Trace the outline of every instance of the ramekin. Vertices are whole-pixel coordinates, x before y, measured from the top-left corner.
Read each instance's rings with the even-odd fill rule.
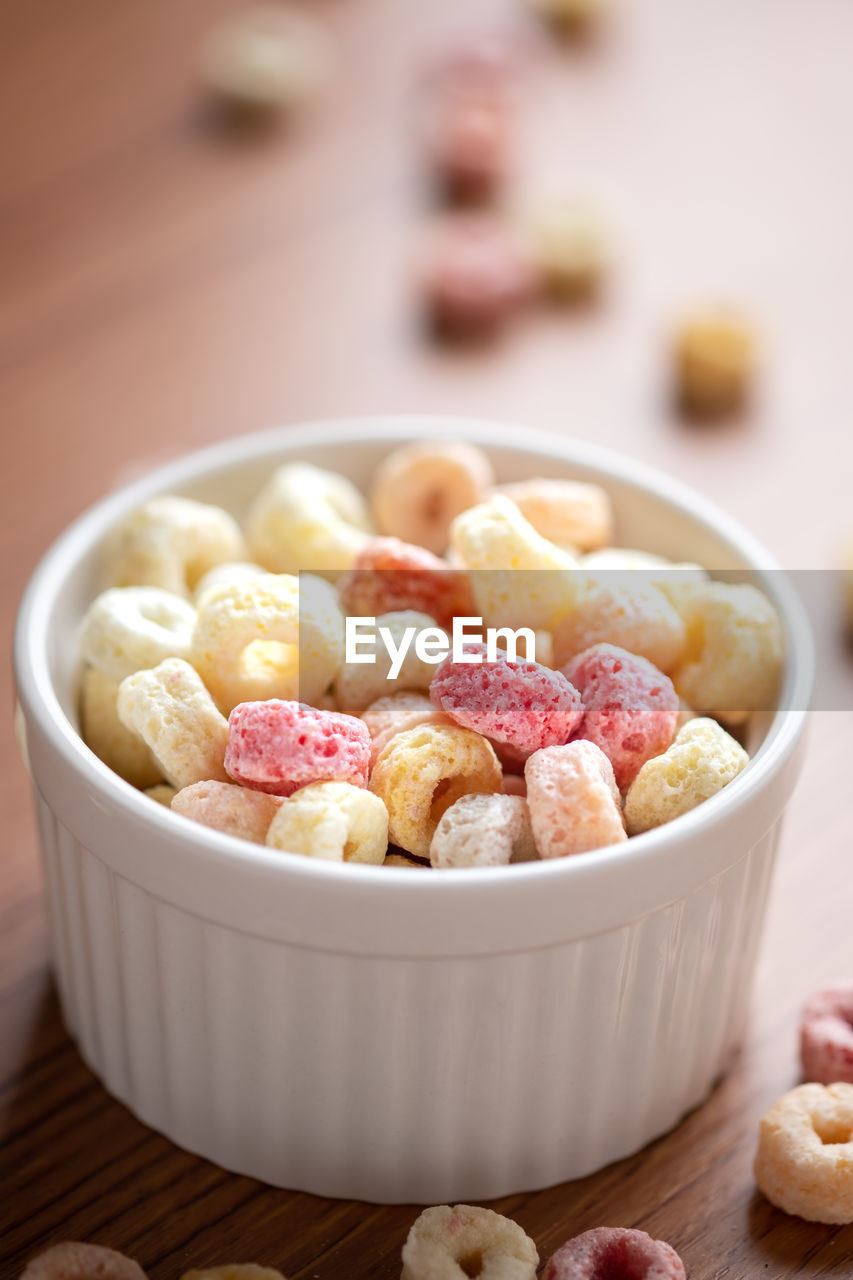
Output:
[[[64,1018],[88,1065],[139,1118],[190,1151],[273,1184],[329,1196],[397,1203],[486,1199],[576,1178],[643,1146],[704,1100],[741,1038],[782,813],[798,774],[813,661],[809,628],[795,595],[767,553],[731,518],[696,493],[632,460],[576,441],[500,424],[415,417],[312,424],[236,439],[176,461],[105,499],[71,526],[44,557],[26,592],[16,628],[15,659],[44,862],[55,968]],[[77,624],[97,586],[96,553],[107,528],[150,495],[168,491],[221,503],[239,516],[274,464],[299,457],[345,472],[363,485],[380,457],[403,440],[442,437],[471,439],[490,452],[500,480],[560,474],[602,483],[615,501],[618,542],[727,570],[753,571],[780,610],[787,653],[784,691],[749,767],[721,794],[675,822],[616,847],[561,860],[482,870],[421,873],[292,858],[204,829],[155,804],[115,776],[82,742],[76,729]]]

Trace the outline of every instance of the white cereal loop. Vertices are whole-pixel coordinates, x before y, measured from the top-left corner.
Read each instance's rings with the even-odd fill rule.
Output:
[[[490,461],[479,449],[467,443],[446,441],[405,445],[390,453],[376,470],[371,491],[371,501],[377,525],[380,532],[426,548],[436,554],[442,554],[447,547],[450,524],[457,515],[481,501],[494,479]]]
[[[446,810],[435,829],[430,848],[430,860],[433,867],[447,868],[504,866],[513,861],[528,861],[536,857],[527,803],[522,797],[503,794],[470,794],[462,797]]]
[[[153,667],[168,657],[189,657],[196,610],[183,598],[158,587],[125,587],[106,590],[93,601],[82,620],[79,642],[84,659],[116,682],[138,670]]]
[[[501,792],[502,770],[491,744],[481,735],[454,725],[422,724],[398,734],[389,741],[376,762],[370,778],[370,789],[384,801],[389,815],[389,834],[391,842],[413,855],[427,859],[435,829],[444,812],[465,794]]]
[[[534,1280],[539,1259],[536,1246],[517,1223],[489,1209],[466,1205],[442,1205],[425,1209],[413,1224],[403,1247],[401,1280],[464,1280],[475,1275],[478,1280]]]
[[[679,731],[670,747],[660,755],[648,760],[640,769],[625,797],[624,815],[629,835],[634,835],[661,825],[690,810],[717,793],[738,775],[748,762],[747,752],[715,721],[708,718],[696,718],[688,721]]]
[[[783,646],[781,626],[774,607],[765,595],[750,583],[703,582],[683,585],[671,597],[687,627],[687,646],[683,663],[674,671],[672,678],[678,694],[698,711],[734,723],[745,720],[750,711],[770,709],[775,703],[782,670]]]
[[[126,678],[119,687],[118,714],[123,724],[140,735],[147,744],[167,781],[178,789],[203,780],[229,781],[224,768],[224,758],[228,740],[228,726],[196,671],[183,659],[169,658],[155,668],[138,672]]]
[[[607,581],[590,582],[572,608],[555,629],[553,638],[555,663],[561,667],[574,656],[599,643],[610,643],[648,661],[665,673],[670,673],[685,653],[686,631],[684,623],[663,592],[644,580],[644,575],[637,575],[638,581],[630,574],[610,575]]]
[[[119,685],[95,668],[89,668],[83,673],[80,701],[81,734],[88,747],[110,768],[131,785],[141,789],[151,787],[160,782],[162,774],[148,747],[139,735],[125,726],[119,718],[117,707]]]
[[[276,698],[314,703],[325,692],[335,676],[344,656],[343,619],[335,592],[327,582],[310,575],[267,574],[259,578],[209,590],[201,600],[192,642],[191,659],[222,711],[228,714],[238,703]]]
[[[503,494],[495,494],[485,502],[462,513],[451,526],[451,547],[471,574],[476,607],[487,625],[550,630],[572,607],[584,580],[574,557],[542,537],[524,517],[515,503]]]
[[[589,552],[606,545],[612,539],[613,515],[610,500],[606,492],[598,485],[559,479],[543,479],[539,478],[497,486],[493,492],[503,495],[515,503],[525,518],[541,536],[562,547],[574,547],[583,552]]]
[[[294,574],[302,570],[310,570],[332,578],[351,568],[358,554],[369,540],[371,525],[368,511],[362,495],[345,477],[306,463],[291,463],[278,468],[253,503],[247,516],[246,535],[252,556],[274,574]]]
[[[171,800],[171,810],[191,820],[233,836],[257,843],[264,843],[268,829],[281,804],[279,797],[233,784],[211,781],[196,782],[177,792]]]
[[[268,570],[257,564],[247,561],[234,561],[215,566],[200,578],[195,586],[193,594],[194,601],[197,605],[203,596],[209,591],[219,587],[233,585],[254,580],[267,574]]]
[[[382,864],[386,856],[388,841],[388,816],[383,802],[369,791],[345,782],[328,781],[308,784],[283,801],[266,834],[266,845],[292,853],[325,860]]]
[[[200,60],[202,76],[210,89],[222,104],[235,112],[268,114],[296,108],[322,88],[330,73],[331,55],[323,26],[298,9],[279,3],[258,3],[240,8],[219,21],[208,34],[202,46]]]
[[[146,1274],[134,1260],[119,1252],[102,1246],[82,1242],[66,1241],[53,1246],[31,1260],[21,1274],[20,1280],[146,1280]]]
[[[147,585],[160,587],[181,596],[188,596],[199,579],[215,565],[228,561],[247,559],[245,545],[239,525],[221,508],[170,495],[152,499],[123,519],[108,537],[104,552],[104,568],[108,581],[115,586]]]
[[[426,628],[436,629],[436,622],[426,614],[406,610],[379,615],[374,629],[365,624],[361,634],[368,639],[372,633],[376,635],[375,662],[362,664],[348,663],[342,666],[334,685],[334,693],[340,709],[347,714],[360,715],[364,709],[381,697],[402,690],[426,691],[437,668],[418,657],[413,638]],[[387,628],[394,648],[402,644],[406,631],[413,631],[413,636],[397,676],[391,680],[392,656],[379,635],[379,628]],[[363,653],[372,652],[365,646]]]

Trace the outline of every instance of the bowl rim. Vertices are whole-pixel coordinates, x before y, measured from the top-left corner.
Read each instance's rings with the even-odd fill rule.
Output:
[[[319,880],[393,894],[409,883],[409,868],[385,867],[382,876],[365,875],[364,865],[292,856],[204,827],[164,808],[120,778],[91,751],[63,710],[50,674],[47,647],[48,620],[59,585],[71,565],[78,563],[121,514],[156,494],[177,491],[229,466],[276,453],[295,461],[300,449],[344,443],[396,445],[425,438],[458,440],[595,471],[635,490],[647,491],[670,508],[676,508],[732,548],[761,582],[769,571],[773,576],[770,593],[781,616],[789,656],[780,701],[764,739],[746,769],[721,793],[667,824],[620,843],[567,858],[537,860],[504,867],[432,870],[429,897],[450,883],[461,894],[488,883],[598,875],[630,857],[636,868],[653,865],[702,831],[743,809],[769,782],[796,746],[805,725],[814,672],[814,641],[802,602],[776,560],[736,519],[692,487],[630,455],[560,433],[492,420],[429,414],[381,414],[298,422],[227,439],[169,460],[97,501],[67,526],[42,556],[23,594],[14,632],[14,667],[18,695],[28,717],[104,805],[124,813],[136,824],[143,823],[194,858],[206,857],[233,867],[238,864],[313,883]]]

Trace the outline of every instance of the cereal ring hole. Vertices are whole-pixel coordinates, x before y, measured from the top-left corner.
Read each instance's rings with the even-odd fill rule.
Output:
[[[239,662],[239,672],[241,677],[251,680],[260,678],[264,679],[273,678],[282,672],[295,669],[298,659],[298,647],[276,641],[256,640],[250,642],[242,652]]]
[[[470,789],[468,781],[465,776],[446,778],[439,781],[433,791],[430,807],[429,816],[430,823],[436,825],[448,809]]]
[[[824,1145],[836,1145],[849,1143],[853,1137],[853,1127],[850,1123],[827,1117],[812,1117],[812,1126],[820,1141]]]
[[[483,1254],[479,1249],[463,1256],[457,1260],[461,1270],[469,1280],[476,1280],[476,1278],[481,1276],[484,1266]]]

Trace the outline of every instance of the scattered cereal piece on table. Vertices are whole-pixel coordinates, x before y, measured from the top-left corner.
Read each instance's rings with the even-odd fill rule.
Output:
[[[205,84],[221,103],[233,112],[249,118],[265,117],[300,105],[319,91],[328,80],[332,68],[329,43],[322,26],[302,11],[283,4],[259,4],[240,9],[224,18],[207,33],[200,52],[200,69]]]
[[[189,659],[196,611],[185,598],[157,587],[134,586],[110,589],[98,595],[87,610],[81,624],[79,642],[83,658],[117,683],[140,669],[154,667],[169,656]]]
[[[838,1082],[827,1086],[809,1082],[784,1094],[761,1119],[754,1172],[757,1185],[771,1203],[785,1212],[815,1222],[838,1224],[853,1222],[853,1084]]]
[[[177,792],[170,803],[173,811],[200,824],[236,837],[257,843],[264,843],[268,829],[281,803],[279,797],[265,792],[227,783],[203,781],[193,784]]]
[[[436,235],[426,258],[421,280],[424,307],[435,332],[450,339],[477,340],[494,338],[520,311],[531,295],[533,277],[529,262],[513,235],[497,220],[482,215],[455,218]]]
[[[443,814],[435,830],[430,847],[430,863],[437,868],[485,867],[507,865],[512,861],[529,861],[537,857],[526,799],[504,794],[472,794],[461,797]]]
[[[684,1265],[675,1250],[666,1242],[652,1238],[648,1233],[636,1229],[600,1227],[585,1232],[567,1242],[548,1259],[540,1280],[621,1280],[686,1280]]]
[[[365,500],[357,488],[344,476],[307,463],[295,462],[278,467],[250,506],[246,520],[246,537],[251,555],[272,573],[287,574],[311,571],[334,579],[351,566],[371,536],[371,521]]]
[[[543,747],[566,743],[580,724],[584,714],[580,694],[562,673],[520,658],[510,661],[503,657],[474,664],[455,662],[451,653],[436,669],[430,687],[431,700],[455,722],[513,750],[521,760]],[[486,645],[476,643],[465,645],[466,653],[486,656]]]
[[[377,526],[382,533],[425,548],[435,554],[441,555],[448,546],[450,526],[455,517],[481,501],[495,479],[488,456],[474,445],[455,441],[408,443],[392,451],[376,468],[370,490],[370,500]]]
[[[686,414],[702,418],[723,417],[741,408],[749,398],[756,373],[756,341],[754,331],[746,318],[734,310],[708,308],[684,319],[675,336],[673,350],[675,390],[679,406]]]
[[[468,575],[422,547],[391,537],[377,537],[365,545],[349,571],[338,581],[338,590],[346,615],[370,616],[410,610],[429,615],[443,628],[449,628],[455,616],[472,616],[474,604]]]
[[[230,781],[223,765],[228,741],[228,726],[195,669],[182,659],[169,658],[151,670],[144,670],[127,677],[119,687],[117,707],[119,717],[124,725],[141,736],[150,749],[163,775],[177,789],[205,780]]]
[[[429,162],[443,190],[449,199],[462,202],[485,202],[493,198],[506,181],[510,162],[511,136],[510,116],[505,103],[493,95],[481,97],[472,93],[457,93],[444,96],[430,106],[426,143]]]
[[[477,1276],[479,1280],[534,1280],[539,1258],[535,1245],[517,1223],[489,1209],[467,1205],[443,1206],[426,1208],[413,1223],[403,1248],[401,1280],[453,1280],[465,1276]]]
[[[298,790],[282,802],[266,833],[266,845],[285,851],[323,860],[382,864],[386,856],[388,843],[388,815],[383,801],[371,792],[346,782],[315,782]]]
[[[370,789],[385,802],[389,816],[389,835],[391,842],[418,857],[429,858],[430,845],[440,818],[461,796],[470,793],[501,792],[502,772],[493,748],[480,734],[452,725],[423,724],[393,737],[376,760],[370,779]]]
[[[669,747],[643,764],[627,792],[624,808],[627,830],[631,836],[657,827],[689,811],[719,792],[740,773],[749,761],[748,753],[714,719],[699,717],[690,720],[680,729]]]
[[[275,1269],[255,1264],[227,1264],[217,1266],[191,1270],[181,1275],[180,1280],[286,1280],[282,1273]]]
[[[584,37],[593,30],[603,15],[607,5],[607,0],[529,0],[534,10],[538,13],[559,32],[569,37]]]
[[[576,303],[591,302],[599,294],[608,269],[609,249],[607,238],[600,217],[591,209],[579,203],[563,200],[546,203],[529,212],[523,221],[523,235],[533,265],[544,291],[555,300]]]
[[[32,1259],[21,1274],[20,1280],[147,1280],[146,1273],[134,1260],[119,1252],[100,1245],[69,1241],[54,1245]]]
[[[359,719],[342,713],[322,711],[301,702],[273,699],[239,704],[230,713],[228,745],[225,756],[225,768],[230,777],[242,786],[284,797],[311,782],[340,781],[363,787],[367,785],[370,754],[370,736],[366,725]]]
[[[605,490],[598,485],[567,480],[537,478],[496,486],[493,492],[501,494],[513,501],[525,518],[542,537],[561,547],[573,547],[582,552],[589,552],[607,545],[613,537],[613,516],[611,502]]]
[[[80,703],[80,727],[83,740],[98,757],[128,783],[140,789],[151,787],[162,781],[162,773],[149,748],[137,732],[124,725],[119,716],[117,707],[119,684],[92,666],[85,670],[82,677]]]
[[[123,518],[107,536],[103,554],[104,574],[110,584],[117,587],[136,586],[155,586],[185,597],[190,595],[199,579],[213,567],[224,562],[246,559],[246,548],[242,533],[235,520],[221,508],[173,495],[164,495],[150,500]]]
[[[679,700],[671,680],[645,659],[611,644],[597,644],[574,658],[564,669],[568,679],[579,689],[584,706],[584,717],[575,737],[591,740],[602,749],[612,765],[619,790],[625,792],[646,761],[666,750],[672,741],[679,710]]]
[[[544,859],[568,856],[623,842],[627,839],[621,812],[620,799],[611,764],[604,752],[592,742],[581,740],[564,745],[545,748],[532,754],[524,767],[531,824],[539,856]]]
[[[685,623],[662,591],[644,580],[643,575],[621,574],[588,582],[571,608],[554,628],[553,635],[555,663],[561,667],[578,654],[600,643],[609,643],[647,660],[664,673],[670,673],[684,656],[687,639]]]
[[[827,1084],[838,1082],[853,1084],[853,980],[835,984],[812,995],[803,1009],[800,1032],[800,1048],[803,1076],[806,1081]]]

